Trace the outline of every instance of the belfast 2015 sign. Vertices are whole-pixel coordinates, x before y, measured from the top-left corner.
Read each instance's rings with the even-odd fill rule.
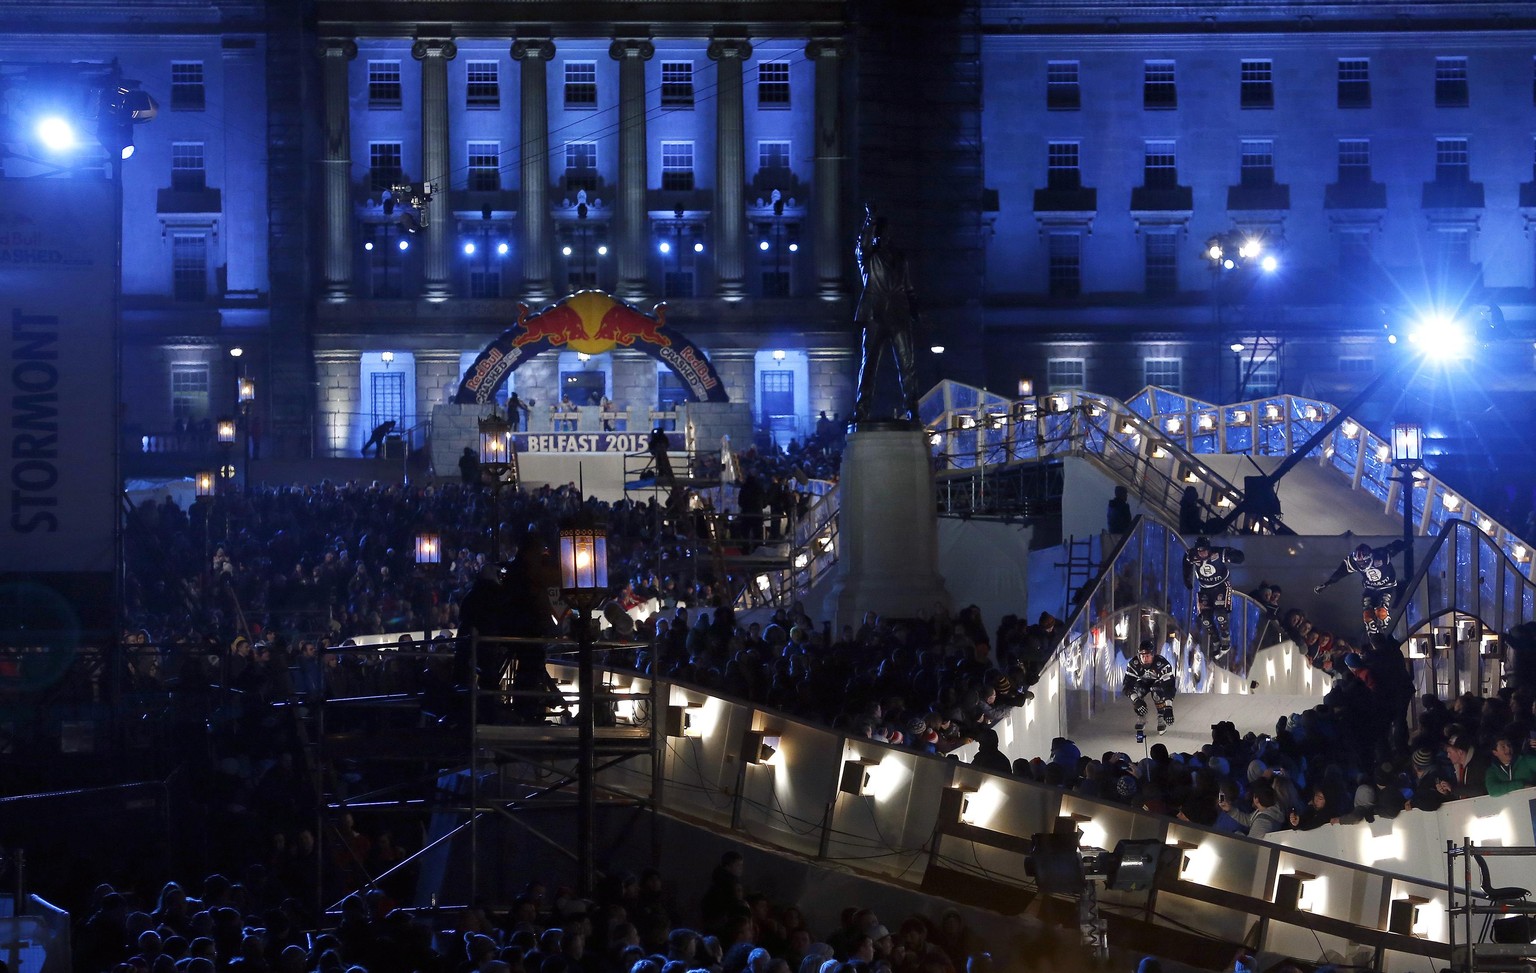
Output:
[[[518,433],[512,435],[514,451],[530,453],[589,453],[606,452],[635,453],[646,452],[650,435],[646,433],[610,432],[584,433]],[[680,451],[684,449],[683,435],[679,433],[667,433],[668,451]]]

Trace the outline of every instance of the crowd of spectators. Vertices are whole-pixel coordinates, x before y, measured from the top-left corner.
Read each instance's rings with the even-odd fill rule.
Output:
[[[1068,739],[1057,739],[1050,753],[1011,762],[998,749],[995,725],[1023,702],[1061,638],[1062,624],[1048,613],[1007,616],[991,631],[974,605],[952,613],[937,606],[906,621],[867,616],[835,632],[795,603],[745,626],[721,602],[722,581],[656,499],[607,504],[583,498],[572,485],[505,492],[493,513],[493,492],[477,484],[442,482],[424,486],[339,484],[252,489],[183,511],[169,500],[136,508],[128,531],[126,591],[140,650],[127,655],[135,688],[204,688],[221,681],[256,700],[336,694],[349,676],[332,647],[358,634],[458,628],[464,599],[495,561],[491,538],[552,540],[559,524],[584,510],[606,519],[620,612],[646,602],[656,610],[633,625],[634,648],[609,650],[608,663],[691,683],[894,745],[943,754],[974,741],[977,766],[1212,827],[1257,836],[1437,808],[1446,801],[1536,784],[1531,693],[1420,699],[1411,737],[1405,720],[1412,691],[1400,653],[1318,632],[1299,610],[1282,611],[1280,587],[1262,582],[1253,594],[1273,628],[1268,641],[1291,638],[1337,682],[1321,706],[1282,718],[1272,733],[1242,733],[1226,722],[1198,752],[1174,753],[1157,743],[1141,761],[1122,753],[1084,754]],[[959,971],[983,952],[950,917],[906,919],[895,934],[864,909],[817,943],[796,910],[746,893],[730,862],[687,929],[664,901],[660,875],[620,876],[592,903],[559,894],[547,902],[535,885],[503,917],[473,909],[448,928],[390,908],[406,891],[386,884],[347,900],[337,933],[313,937],[318,901],[290,893],[325,855],[338,876],[365,881],[405,855],[387,829],[339,819],[317,838],[307,789],[294,770],[291,739],[272,733],[210,769],[210,805],[226,816],[230,849],[260,850],[257,862],[238,862],[235,850],[220,865],[243,869],[243,881],[209,880],[196,902],[167,885],[159,903],[133,902],[142,890],[99,888],[82,939],[93,970],[205,973],[226,966],[267,973],[415,970],[676,973],[702,968],[717,973],[826,973],[832,970]],[[808,444],[736,454],[739,476],[785,487],[836,476],[838,436],[826,429]],[[440,532],[447,564],[416,565],[413,539],[424,528]],[[791,515],[768,509],[765,531],[785,530]],[[242,719],[266,719],[253,707]]]
[[[935,915],[914,912],[888,927],[871,908],[848,906],[832,928],[819,928],[797,907],[745,886],[743,855],[732,850],[723,854],[696,906],[680,907],[674,885],[657,869],[611,872],[589,898],[579,898],[571,889],[530,880],[507,904],[447,908],[403,909],[383,887],[345,895],[336,912],[322,917],[289,893],[271,870],[255,863],[235,874],[213,873],[196,886],[170,881],[102,883],[90,890],[73,936],[74,969],[102,973],[462,973],[913,973],[990,973],[991,957],[976,931],[952,908]]]

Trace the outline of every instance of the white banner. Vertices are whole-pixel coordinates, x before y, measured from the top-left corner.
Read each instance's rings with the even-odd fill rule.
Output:
[[[0,179],[0,361],[0,574],[38,579],[43,575],[93,573],[97,585],[80,578],[81,588],[99,590],[100,575],[112,576],[119,486],[115,481],[114,447],[116,436],[114,322],[116,195],[109,180],[84,178]],[[94,617],[102,606],[92,605],[80,614]],[[54,577],[44,582],[73,587],[66,579]]]

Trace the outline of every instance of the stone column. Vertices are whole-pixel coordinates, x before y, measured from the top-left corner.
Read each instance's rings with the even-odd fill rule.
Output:
[[[619,165],[617,215],[617,295],[626,301],[639,302],[646,298],[648,288],[647,205],[648,176],[647,169],[645,64],[654,54],[654,46],[649,39],[616,39],[610,46],[610,57],[619,61]]]
[[[318,350],[314,355],[319,390],[316,405],[320,442],[319,454],[326,457],[356,456],[369,430],[363,428],[360,361],[361,352],[345,350]]]
[[[423,285],[423,296],[430,301],[441,301],[450,296],[448,245],[448,202],[450,161],[449,148],[447,62],[456,56],[456,45],[451,39],[416,40],[412,47],[412,56],[421,63],[422,178],[432,186],[432,194],[420,215],[426,237]]]
[[[806,46],[806,54],[815,66],[814,163],[812,196],[814,224],[812,230],[818,296],[824,300],[835,300],[845,295],[843,266],[850,247],[845,245],[839,226],[842,155],[840,136],[840,67],[844,50],[841,41],[830,39],[815,39]]]
[[[521,111],[521,190],[519,207],[522,226],[521,252],[524,300],[535,308],[552,300],[550,240],[551,236],[548,196],[549,162],[547,64],[554,56],[555,46],[549,38],[523,38],[513,42],[511,56],[520,63]]]
[[[743,86],[743,64],[752,54],[752,46],[745,39],[717,39],[710,42],[707,55],[717,64],[716,111],[717,165],[713,212],[714,230],[714,258],[717,296],[728,301],[741,300],[745,295],[745,270],[744,251],[745,229],[744,195],[746,179],[745,166]]]
[[[323,169],[325,209],[324,291],[327,300],[335,302],[347,301],[352,295],[352,224],[349,93],[348,88],[348,64],[357,56],[357,47],[351,39],[325,39],[320,44],[318,53],[323,61],[322,72],[325,118]]]
[[[450,402],[456,392],[460,375],[459,370],[460,352],[450,349],[434,349],[414,352],[417,421],[431,417],[436,406]]]

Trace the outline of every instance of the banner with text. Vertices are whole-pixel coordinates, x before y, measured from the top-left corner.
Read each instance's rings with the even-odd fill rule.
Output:
[[[551,433],[512,433],[513,447],[516,452],[541,453],[613,452],[642,453],[648,450],[650,433],[638,432],[555,432]],[[669,453],[685,450],[684,434],[679,432],[666,433]]]
[[[30,612],[0,624],[6,632],[110,628],[115,525],[120,493],[114,456],[116,429],[114,326],[116,195],[109,180],[86,178],[0,179],[0,309],[6,330],[0,357],[0,413],[5,443],[0,444],[0,480],[4,510],[0,520],[0,604]]]

